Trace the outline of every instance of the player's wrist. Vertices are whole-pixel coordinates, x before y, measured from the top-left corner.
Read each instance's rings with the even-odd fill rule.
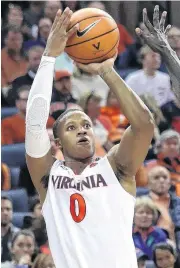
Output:
[[[43,56],[50,57],[55,57],[55,55],[52,55],[54,54],[48,51],[46,49],[43,54]]]
[[[58,56],[56,51],[56,53],[52,51],[49,49],[45,48],[43,55],[43,56],[52,57],[56,58],[57,57],[61,54],[63,53],[63,51],[58,53]]]
[[[99,69],[98,73],[101,77],[103,79],[107,76],[111,74],[113,70],[113,67],[111,66],[106,67],[108,66],[106,66],[104,66]]]

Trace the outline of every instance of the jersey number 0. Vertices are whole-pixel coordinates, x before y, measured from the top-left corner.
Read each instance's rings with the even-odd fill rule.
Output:
[[[78,223],[82,221],[85,217],[86,213],[86,204],[84,198],[83,199],[82,195],[75,193],[77,194],[72,194],[70,197],[70,209],[71,215],[74,221]],[[78,205],[78,213],[76,213],[76,201]]]

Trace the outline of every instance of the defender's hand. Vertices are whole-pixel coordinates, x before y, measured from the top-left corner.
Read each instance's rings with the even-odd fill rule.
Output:
[[[61,12],[63,11],[59,10],[58,11],[53,24],[48,38],[46,47],[44,52],[44,56],[48,56],[55,57],[59,56],[64,50],[66,45],[66,43],[69,37],[75,33],[78,29],[78,24],[68,31],[67,30],[73,12],[67,7],[63,13]]]
[[[159,7],[157,4],[154,9],[153,20],[153,26],[151,23],[148,18],[146,9],[143,9],[143,22],[145,26],[147,29],[148,33],[145,33],[142,26],[140,30],[140,28],[136,28],[136,33],[152,50],[161,54],[162,52],[163,54],[164,47],[166,47],[168,46],[167,33],[171,27],[171,25],[168,25],[165,30],[165,24],[167,13],[166,11],[163,12],[161,18],[159,22]]]
[[[115,60],[117,56],[117,53],[114,57],[107,60],[101,63],[94,63],[86,64],[76,63],[77,66],[84,71],[91,74],[96,74],[100,75],[112,68],[114,65]]]

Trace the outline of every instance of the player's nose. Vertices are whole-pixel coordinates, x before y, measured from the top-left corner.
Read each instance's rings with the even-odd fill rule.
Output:
[[[79,129],[77,135],[78,136],[82,136],[87,135],[87,132],[83,127]]]

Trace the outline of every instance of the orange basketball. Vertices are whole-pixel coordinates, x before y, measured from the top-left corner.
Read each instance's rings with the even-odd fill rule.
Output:
[[[84,63],[86,64],[96,62],[101,62],[107,59],[112,57],[116,54],[116,50],[118,46],[119,38],[119,31],[116,23],[112,17],[107,13],[99,9],[93,8],[85,8],[79,10],[73,14],[71,20],[70,25],[68,29],[70,29],[79,22],[79,30],[74,35],[70,37],[67,43],[65,50],[68,55],[75,61],[80,63]]]

